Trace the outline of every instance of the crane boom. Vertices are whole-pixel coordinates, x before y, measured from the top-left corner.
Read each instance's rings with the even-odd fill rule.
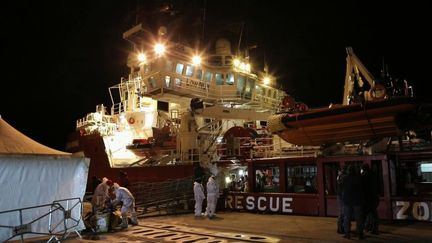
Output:
[[[347,55],[346,61],[347,61],[345,81],[343,99],[343,105],[347,105],[349,101],[349,97],[352,93],[354,88],[354,83],[357,82],[361,88],[363,85],[362,75],[371,87],[373,87],[375,78],[373,76],[367,69],[360,60],[354,53],[352,47],[346,47]]]

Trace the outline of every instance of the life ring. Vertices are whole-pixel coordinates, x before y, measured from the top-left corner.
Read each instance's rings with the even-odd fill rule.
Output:
[[[284,97],[282,101],[282,108],[287,109],[291,109],[295,108],[295,102],[294,98],[288,95]]]
[[[135,123],[135,119],[132,117],[130,117],[128,121],[130,125],[131,124],[134,124]]]
[[[296,111],[299,112],[304,112],[308,111],[309,108],[308,107],[305,103],[301,102],[297,102],[295,105]]]

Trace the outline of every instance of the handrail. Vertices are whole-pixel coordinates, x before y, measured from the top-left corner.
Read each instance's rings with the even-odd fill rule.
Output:
[[[0,239],[2,242],[6,242],[16,237],[20,237],[22,242],[24,242],[24,235],[27,234],[43,235],[51,237],[47,242],[51,242],[53,240],[59,241],[67,238],[71,232],[75,232],[81,239],[81,236],[78,231],[77,227],[82,219],[82,205],[81,198],[69,198],[67,199],[57,200],[52,202],[51,204],[47,204],[4,211],[0,212],[0,217],[2,217],[1,215],[12,214],[10,217],[14,216],[19,216],[19,225],[0,225],[0,230],[10,230],[10,237],[5,239]],[[44,208],[49,208],[47,212],[37,216],[36,218],[32,217],[32,219],[26,222],[25,221],[26,211],[34,209],[39,209],[38,211]],[[48,220],[47,227],[40,227],[40,229],[44,228],[48,231],[34,231],[34,226],[37,222],[42,224]],[[60,221],[55,226],[52,222],[56,220]],[[74,223],[72,225],[68,224],[71,219]],[[61,223],[64,227],[62,228],[58,228]],[[73,218],[76,213],[78,217]],[[71,212],[75,209],[74,213]],[[57,232],[56,229],[60,229]]]

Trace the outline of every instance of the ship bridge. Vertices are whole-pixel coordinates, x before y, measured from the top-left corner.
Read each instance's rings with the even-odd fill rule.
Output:
[[[285,95],[284,91],[274,88],[267,81],[272,79],[267,73],[257,73],[252,71],[252,65],[247,59],[231,54],[230,42],[225,39],[216,40],[215,54],[200,54],[195,50],[183,44],[171,41],[163,34],[166,30],[161,28],[158,36],[143,28],[141,24],[125,32],[123,37],[134,44],[137,51],[130,54],[128,61],[128,65],[131,69],[129,77],[121,82],[118,87],[125,96],[150,97],[157,100],[176,103],[189,102],[191,98],[201,98],[208,106],[219,105],[234,108],[252,109],[260,111],[276,110]],[[162,40],[155,43],[155,39]]]

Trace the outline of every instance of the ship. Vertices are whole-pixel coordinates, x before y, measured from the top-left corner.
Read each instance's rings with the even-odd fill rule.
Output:
[[[247,51],[232,50],[230,39],[220,38],[215,41],[214,47],[196,48],[195,42],[176,37],[181,35],[175,31],[181,31],[169,22],[157,26],[143,22],[135,25],[123,33],[123,39],[130,43],[132,47],[127,59],[127,65],[130,71],[127,77],[121,78],[119,83],[108,88],[112,103],[110,107],[101,104],[96,106],[96,110],[77,120],[76,130],[70,137],[67,144],[67,151],[72,152],[83,151],[91,160],[89,172],[89,182],[96,178],[107,177],[117,181],[125,180],[122,176],[127,175],[130,183],[139,182],[157,182],[169,179],[183,178],[194,175],[194,167],[209,168],[216,174],[217,170],[212,162],[220,160],[239,160],[256,156],[264,157],[263,152],[272,142],[272,136],[267,130],[267,118],[279,109],[280,102],[286,95],[285,91],[275,88],[278,80],[268,72],[268,68],[260,70],[252,61]]]
[[[283,90],[276,88],[277,80],[266,67],[261,69],[248,53],[248,49],[231,48],[233,41],[228,38],[216,39],[214,43],[189,41],[174,24],[187,21],[158,22],[154,24],[144,21],[123,32],[123,38],[133,46],[127,58],[129,74],[108,89],[111,99],[111,106],[97,105],[96,110],[76,121],[76,131],[70,136],[67,146],[69,152],[82,151],[90,160],[88,192],[96,178],[107,177],[122,184],[129,183],[142,213],[157,209],[186,205],[193,201],[192,178],[216,175],[220,189],[219,206],[231,210],[321,216],[337,216],[338,208],[335,188],[338,171],[345,166],[353,166],[359,171],[362,164],[368,164],[376,174],[380,190],[379,216],[384,219],[403,219],[430,220],[429,214],[417,212],[430,212],[432,146],[431,141],[432,105],[419,102],[413,95],[413,89],[406,81],[399,82],[384,75],[379,79],[374,78],[351,49],[347,47],[347,68],[342,103],[320,108],[310,108],[305,104],[297,101]]]

